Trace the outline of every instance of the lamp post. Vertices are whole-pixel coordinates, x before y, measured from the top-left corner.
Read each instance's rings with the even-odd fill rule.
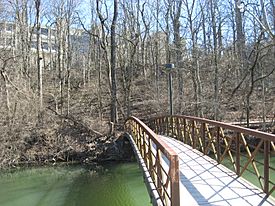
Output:
[[[174,68],[174,64],[168,63],[170,64],[165,64],[165,68],[168,70],[169,74],[169,80],[168,78],[169,86],[169,100],[170,114],[172,117],[173,113],[173,96],[172,81],[172,71]]]

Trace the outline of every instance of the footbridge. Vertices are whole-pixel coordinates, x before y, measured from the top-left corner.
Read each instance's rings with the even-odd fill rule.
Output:
[[[130,117],[125,124],[125,129],[139,161],[144,173],[145,180],[149,189],[153,205],[177,206],[184,205],[190,206],[197,205],[236,205],[247,206],[263,205],[270,206],[275,205],[275,135],[211,120],[201,118],[186,116],[162,116],[143,122],[135,117]]]

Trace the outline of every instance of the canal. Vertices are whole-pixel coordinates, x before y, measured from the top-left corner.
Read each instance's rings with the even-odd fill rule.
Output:
[[[77,165],[63,166],[41,167],[36,167],[17,169],[11,170],[0,174],[0,206],[47,206],[51,205],[56,206],[138,206],[147,206],[151,205],[149,196],[143,180],[142,172],[137,163],[120,163],[118,164],[107,164],[99,166],[87,166],[85,167]]]

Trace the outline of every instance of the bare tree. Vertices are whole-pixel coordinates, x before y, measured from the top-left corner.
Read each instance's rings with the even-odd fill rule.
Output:
[[[111,119],[111,124],[113,124],[117,123],[117,96],[116,77],[116,34],[116,29],[118,13],[118,0],[114,0],[113,3],[114,3],[113,10],[114,11],[112,23],[111,28],[111,116],[110,121]]]
[[[41,41],[40,37],[41,29],[40,17],[41,7],[41,0],[35,0],[36,16],[36,51],[37,59],[36,63],[37,63],[38,83],[39,102],[40,113],[39,116],[40,116],[43,110],[43,74],[41,62],[42,58],[40,54],[41,48]]]
[[[196,4],[197,2],[198,1],[194,0],[190,2],[188,1],[184,1],[184,5],[186,9],[187,21],[191,38],[191,46],[192,62],[192,66],[191,70],[193,83],[194,90],[195,108],[195,113],[198,117],[203,115],[202,106],[202,90],[200,72],[199,56],[198,39],[198,34],[200,25],[199,20],[200,15],[198,13],[194,13],[196,12]]]
[[[171,12],[172,21],[173,25],[173,29],[174,41],[175,48],[173,54],[173,55],[175,58],[175,65],[178,70],[178,99],[177,103],[178,109],[178,113],[181,113],[182,111],[182,104],[184,100],[183,96],[184,94],[184,90],[183,73],[183,69],[180,64],[180,63],[182,59],[183,48],[180,33],[180,29],[181,25],[180,22],[180,18],[181,14],[182,6],[183,1],[179,0],[174,0],[173,2],[173,6]]]
[[[219,105],[218,94],[219,89],[218,70],[218,42],[217,23],[216,13],[217,9],[217,1],[213,2],[213,0],[210,0],[210,4],[211,22],[212,26],[213,42],[214,48],[213,52],[214,64],[214,102],[214,119],[217,120],[218,118]]]

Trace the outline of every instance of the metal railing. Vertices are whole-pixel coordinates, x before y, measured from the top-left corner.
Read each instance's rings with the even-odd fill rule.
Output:
[[[235,171],[238,176],[243,176],[244,173],[252,173],[258,179],[259,185],[266,194],[271,195],[275,190],[275,168],[270,163],[271,157],[274,163],[275,153],[275,135],[242,127],[206,119],[188,116],[178,115],[173,116],[165,116],[159,117],[149,120],[148,126],[158,134],[166,135],[172,137],[192,146],[195,149],[199,150],[215,159],[218,163],[222,163],[234,171]]]
[[[179,186],[179,168],[178,155],[165,143],[159,139],[157,135],[147,126],[141,121],[137,118],[131,117],[125,122],[125,128],[127,132],[131,134],[139,150],[149,172],[152,179],[157,190],[162,203],[166,206],[167,205],[176,206],[180,205]]]

